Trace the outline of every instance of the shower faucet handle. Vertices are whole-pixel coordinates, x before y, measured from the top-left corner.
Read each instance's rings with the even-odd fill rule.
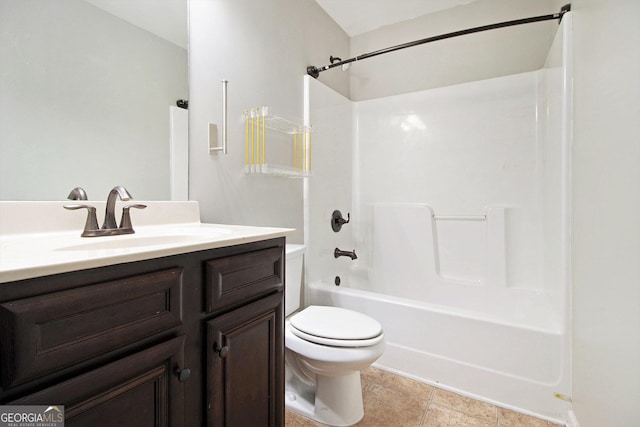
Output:
[[[346,224],[350,222],[350,213],[347,213],[347,219],[345,220],[342,215],[341,211],[337,210],[334,210],[332,214],[331,223],[331,227],[334,232],[339,232],[344,224]]]

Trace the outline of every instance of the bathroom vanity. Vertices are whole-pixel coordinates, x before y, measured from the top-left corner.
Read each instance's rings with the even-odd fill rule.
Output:
[[[248,426],[279,426],[284,424],[283,302],[285,234],[290,230],[255,227],[218,226],[215,234],[207,224],[186,223],[139,227],[137,236],[75,240],[64,232],[59,236],[34,236],[30,244],[38,267],[14,268],[23,236],[2,236],[0,251],[3,283],[0,283],[0,405],[65,405],[65,426]],[[48,275],[44,254],[37,254],[48,250],[76,258],[71,263],[51,262]]]

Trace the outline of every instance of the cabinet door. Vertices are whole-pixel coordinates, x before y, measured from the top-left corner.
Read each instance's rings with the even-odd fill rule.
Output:
[[[10,403],[17,405],[43,405],[56,404],[65,406],[65,426],[70,427],[146,427],[184,426],[183,395],[183,386],[178,375],[182,369],[184,341],[183,337],[178,337],[140,352]],[[183,371],[181,380],[185,380],[186,373]]]
[[[211,427],[282,426],[284,410],[283,321],[283,292],[278,292],[213,319],[207,322],[207,425]]]

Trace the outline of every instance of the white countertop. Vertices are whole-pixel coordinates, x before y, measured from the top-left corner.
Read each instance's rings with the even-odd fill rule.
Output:
[[[86,215],[80,215],[75,211],[64,211],[62,205],[70,202],[42,202],[52,209],[54,218],[62,212],[61,218],[75,218],[72,231],[68,225],[59,226],[50,232],[44,232],[41,221],[32,227],[25,225],[33,211],[26,212],[24,208],[42,209],[38,202],[0,202],[0,283],[121,263],[137,261],[252,242],[285,236],[294,230],[287,228],[261,227],[234,225],[207,224],[199,222],[199,212],[197,202],[183,202],[139,202],[149,204],[144,216],[137,211],[131,213],[135,234],[84,238],[80,236]],[[161,218],[171,222],[164,224]],[[91,203],[98,208],[98,203]],[[40,215],[47,215],[40,210]]]

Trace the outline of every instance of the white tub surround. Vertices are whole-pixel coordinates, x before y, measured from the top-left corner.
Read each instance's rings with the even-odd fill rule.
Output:
[[[147,205],[146,209],[131,211],[134,234],[115,236],[91,237],[80,237],[87,215],[86,211],[67,211],[62,205],[75,203],[70,201],[50,202],[4,202],[0,203],[0,283],[59,273],[155,258],[258,241],[288,235],[293,229],[231,225],[201,223],[198,202],[135,202]],[[98,211],[99,223],[105,207],[105,202],[91,202]],[[123,202],[119,201],[115,211],[119,214]]]
[[[308,223],[304,242],[308,245],[306,303],[333,305],[359,311],[381,321],[388,347],[376,366],[522,412],[561,422],[566,421],[572,392],[570,378],[570,217],[572,84],[571,55],[571,12],[562,19],[544,68],[536,71],[351,103],[313,79],[308,81],[309,119],[314,126],[314,178],[307,183]],[[351,213],[351,222],[336,234],[328,226],[333,209]],[[334,247],[357,251],[358,260],[332,258]],[[388,74],[387,79],[402,78]]]
[[[518,286],[507,280],[507,266],[512,264],[510,257],[518,255],[506,251],[505,222],[509,209],[502,207],[489,207],[476,215],[459,215],[443,216],[435,215],[431,206],[417,204],[380,204],[373,207],[374,226],[373,259],[370,269],[348,278],[346,286],[440,306],[449,312],[514,326],[559,333],[563,331],[561,314],[554,311],[548,295]]]

